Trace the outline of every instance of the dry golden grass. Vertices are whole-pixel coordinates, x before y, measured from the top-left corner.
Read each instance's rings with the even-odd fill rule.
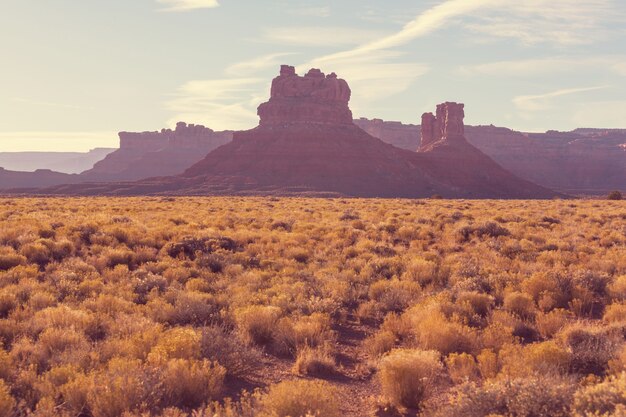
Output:
[[[18,415],[116,417],[120,416],[213,417],[370,415],[379,403],[409,414],[419,407],[425,415],[618,416],[626,406],[623,390],[626,367],[626,201],[490,201],[237,198],[0,198],[0,417]]]

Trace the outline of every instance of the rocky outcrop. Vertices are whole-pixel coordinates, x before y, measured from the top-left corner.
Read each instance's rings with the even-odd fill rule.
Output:
[[[490,125],[488,126],[465,126],[465,137],[468,142],[492,158],[504,168],[520,177],[552,189],[574,194],[606,194],[609,190],[622,189],[626,186],[626,129],[579,129],[569,132],[549,131],[545,133],[525,133]],[[403,149],[412,150],[425,148],[420,139],[422,127],[415,125],[376,120],[359,119],[356,123],[372,135],[388,143]],[[434,124],[427,120],[423,125],[428,127]],[[426,113],[425,118],[437,118]],[[426,137],[433,137],[427,132]]]
[[[87,181],[130,181],[155,176],[165,176],[178,174],[200,160],[212,150],[232,140],[232,131],[217,132],[203,126],[179,122],[174,130],[164,129],[158,132],[119,132],[120,148],[95,165],[92,169],[82,173],[80,177]]]
[[[61,193],[127,195],[148,194],[205,195],[210,194],[271,195],[336,195],[366,197],[396,197],[419,198],[439,194],[445,197],[470,198],[550,198],[556,193],[511,175],[462,138],[462,105],[445,104],[441,108],[441,139],[423,152],[406,151],[387,144],[373,137],[352,123],[349,106],[350,90],[347,83],[334,75],[326,76],[318,70],[311,70],[303,78],[297,75],[291,66],[282,66],[280,75],[273,80],[270,100],[259,106],[260,125],[254,129],[235,133],[233,141],[210,152],[206,157],[179,176],[100,186],[84,186],[55,189]]]
[[[351,91],[346,81],[338,78],[335,73],[326,75],[318,69],[312,69],[303,76],[298,76],[292,66],[282,65],[280,75],[273,80],[269,101],[260,105],[258,111],[261,126],[272,126],[290,123],[315,123],[352,125],[352,114],[348,106],[351,95]]]
[[[419,147],[421,131],[420,125],[405,124],[395,121],[384,121],[381,119],[372,119],[360,118],[354,120],[354,124],[371,135],[395,146],[400,148],[414,151]]]
[[[476,126],[468,129],[467,136],[469,141],[510,171],[521,177],[551,188],[574,194],[590,194],[603,195],[612,190],[626,190],[626,150],[623,146],[626,142],[626,133],[618,130],[602,130],[586,129],[579,131],[568,132],[524,133],[492,126]]]
[[[450,102],[446,102],[437,106],[436,115],[429,113],[424,113],[422,116],[420,151],[426,151],[439,142],[453,140],[465,140],[464,135],[464,104]]]

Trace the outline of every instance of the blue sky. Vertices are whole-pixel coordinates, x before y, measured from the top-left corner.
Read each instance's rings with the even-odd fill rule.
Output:
[[[306,0],[4,0],[0,17],[0,151],[31,150],[84,150],[98,146],[117,146],[116,131],[157,130],[181,120],[203,124],[217,130],[251,128],[257,124],[256,107],[268,98],[269,86],[281,63],[295,64],[301,74],[311,66],[347,79],[353,91],[351,107],[355,116],[419,123],[421,114],[443,101],[464,101],[468,124],[493,124],[527,131],[568,130],[578,127],[626,127],[626,0],[343,0]]]

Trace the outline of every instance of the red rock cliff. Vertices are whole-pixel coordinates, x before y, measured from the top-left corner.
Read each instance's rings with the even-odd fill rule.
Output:
[[[272,80],[271,95],[269,101],[260,105],[258,111],[261,126],[280,125],[298,123],[316,123],[352,125],[352,114],[348,106],[351,95],[351,91],[346,81],[338,78],[335,73],[326,75],[318,69],[312,69],[303,76],[297,75],[293,66],[283,65],[280,71],[280,75]]]
[[[427,113],[423,114],[421,132],[422,137],[420,150],[424,150],[428,149],[434,144],[441,141],[460,139],[464,139],[464,104],[451,102],[447,102],[437,106],[436,116],[431,113]]]

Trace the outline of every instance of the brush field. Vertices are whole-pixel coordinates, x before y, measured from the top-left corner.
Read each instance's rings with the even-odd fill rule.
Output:
[[[0,198],[0,417],[34,416],[43,417],[184,417],[426,416],[607,417],[626,416],[626,202],[567,200],[541,201],[390,200],[276,198]]]

